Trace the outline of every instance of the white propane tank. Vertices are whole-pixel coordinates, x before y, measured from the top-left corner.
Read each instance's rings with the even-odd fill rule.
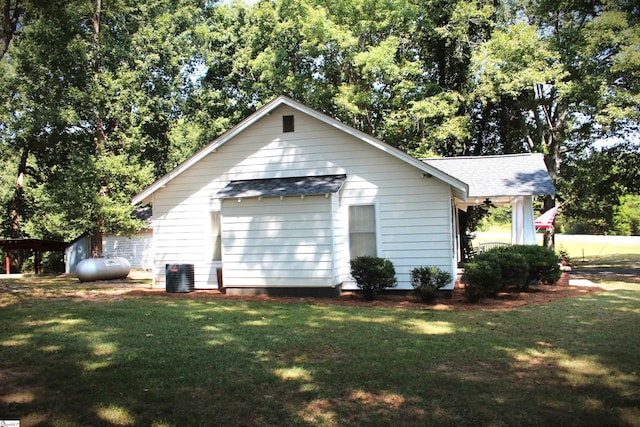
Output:
[[[78,263],[76,267],[76,273],[81,282],[103,280],[108,280],[124,278],[129,274],[131,267],[127,259],[120,257],[111,257],[107,258],[92,258],[83,260]]]

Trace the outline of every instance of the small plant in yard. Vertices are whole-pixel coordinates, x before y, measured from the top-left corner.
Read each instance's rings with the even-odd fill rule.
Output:
[[[417,297],[420,301],[427,303],[433,302],[437,297],[438,289],[439,289],[451,282],[452,277],[450,273],[442,270],[435,266],[427,267],[415,267],[411,272],[411,282]]]
[[[572,266],[573,264],[572,260],[567,251],[562,249],[561,248],[558,252],[558,259],[560,264],[564,266]]]
[[[543,246],[531,245],[518,245],[511,248],[516,252],[524,256],[529,267],[529,283],[536,284],[540,283],[542,284],[551,285],[555,283],[559,280],[561,273],[558,255],[552,250]]]
[[[526,290],[530,285],[545,284],[553,284],[559,280],[561,273],[557,256],[554,251],[541,246],[529,245],[516,245],[507,247],[498,247],[477,255],[471,263],[466,264],[463,281],[466,285],[466,296],[471,301],[476,301],[482,297],[495,295],[499,290],[514,287],[519,290]]]
[[[396,274],[393,264],[390,260],[382,258],[369,256],[362,256],[354,258],[350,261],[351,269],[351,274],[357,285],[363,292],[364,299],[373,300],[386,288],[396,287],[397,283]]]
[[[465,284],[465,296],[468,301],[474,303],[478,301],[483,297],[495,294],[501,288],[502,284],[501,272],[499,266],[493,262],[480,259],[472,262],[465,265],[464,273],[462,279]]]
[[[514,287],[518,289],[526,289],[529,284],[529,265],[526,257],[515,250],[516,246],[508,247],[497,247],[478,255],[476,258],[489,261],[497,265],[501,273],[501,289],[505,289],[508,287]]]

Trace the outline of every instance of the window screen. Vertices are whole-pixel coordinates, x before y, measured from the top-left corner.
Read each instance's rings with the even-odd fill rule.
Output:
[[[357,257],[366,255],[373,256],[377,256],[376,241],[375,209],[374,205],[365,205],[361,206],[349,206],[349,224],[350,246],[350,259]]]

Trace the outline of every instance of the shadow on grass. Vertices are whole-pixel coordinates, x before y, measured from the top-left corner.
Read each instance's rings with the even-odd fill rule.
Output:
[[[21,419],[23,425],[262,425],[332,426],[353,425],[630,425],[638,418],[640,383],[637,373],[639,293],[633,290],[621,290],[593,296],[561,301],[544,306],[503,312],[442,312],[260,302],[187,300],[164,297],[104,302],[31,299],[4,307],[0,325],[0,381],[0,415]]]

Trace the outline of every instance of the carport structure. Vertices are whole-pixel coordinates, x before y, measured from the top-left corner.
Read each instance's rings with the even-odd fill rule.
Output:
[[[34,239],[9,239],[5,240],[0,240],[0,246],[6,254],[5,259],[6,274],[10,274],[10,251],[23,250],[34,251],[34,265],[36,274],[41,274],[41,267],[42,253],[44,252],[59,251],[64,252],[67,245],[65,242],[52,240]]]

